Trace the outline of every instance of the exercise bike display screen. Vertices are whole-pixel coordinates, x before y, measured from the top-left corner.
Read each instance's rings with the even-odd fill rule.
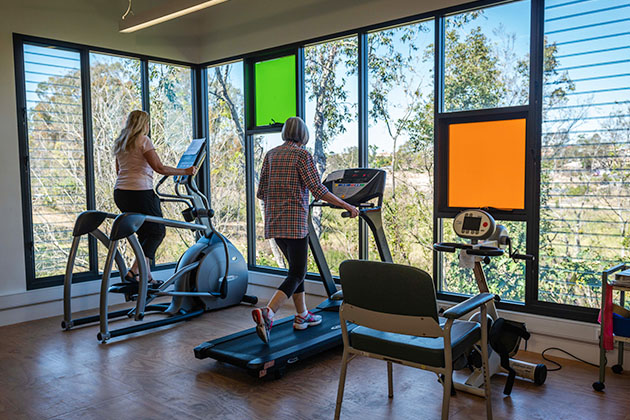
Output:
[[[464,230],[471,231],[478,231],[481,225],[481,218],[479,217],[470,217],[468,216],[464,218],[462,227]]]

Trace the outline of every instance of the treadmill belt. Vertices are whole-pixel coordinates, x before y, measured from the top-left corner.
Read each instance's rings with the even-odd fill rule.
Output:
[[[273,371],[284,368],[287,364],[291,364],[325,350],[342,344],[342,337],[338,311],[316,310],[312,312],[322,315],[322,323],[316,326],[311,326],[304,330],[293,330],[293,316],[285,318],[275,322],[270,332],[270,344],[264,344],[253,328],[228,336],[204,343],[195,348],[195,356],[200,359],[209,357],[238,366],[246,368],[258,376],[264,376]]]

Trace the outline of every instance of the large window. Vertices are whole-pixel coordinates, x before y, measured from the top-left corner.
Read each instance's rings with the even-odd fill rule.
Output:
[[[130,110],[142,109],[142,97],[140,60],[105,54],[95,53],[90,53],[90,79],[93,140],[94,182],[95,194],[95,208],[104,211],[115,213],[120,212],[113,200],[113,190],[116,180],[115,159],[112,153],[113,142],[123,128]],[[107,249],[98,243],[99,269],[102,270],[107,254]],[[126,242],[122,240],[121,249],[131,262],[132,253]],[[107,230],[111,225],[111,220],[106,220]]]
[[[528,104],[529,89],[530,1],[524,0],[452,15],[445,18],[444,73],[444,111],[460,111]]]
[[[310,138],[307,148],[313,154],[317,169],[322,177],[337,169],[357,167],[358,163],[358,125],[357,36],[304,47],[305,64],[306,122],[309,128]],[[337,274],[339,264],[345,259],[358,257],[358,226],[356,221],[342,218],[339,210],[318,207],[313,210],[313,223],[318,234],[325,256],[333,274]],[[309,271],[317,273],[315,262],[309,254]]]
[[[439,121],[448,121],[450,112],[460,112],[460,118],[466,118],[455,125],[440,123],[441,136],[449,142],[446,150],[454,146],[451,142],[457,140],[465,153],[467,147],[477,158],[460,160],[449,153],[447,160],[448,172],[441,172],[438,179],[461,181],[460,197],[449,182],[448,194],[442,198],[436,197],[439,206],[458,207],[475,207],[475,204],[462,205],[462,197],[472,203],[478,200],[487,200],[486,193],[496,192],[497,188],[509,188],[513,199],[509,202],[490,201],[483,206],[520,211],[523,220],[526,200],[525,161],[530,158],[526,153],[526,120],[521,118],[528,115],[530,66],[530,1],[517,1],[450,15],[445,18],[444,37],[443,113],[438,116]],[[523,261],[513,261],[506,256],[492,259],[484,268],[489,289],[507,301],[525,302],[527,266]],[[460,268],[456,254],[438,253],[436,257],[440,266],[439,288],[443,292],[459,294],[472,294],[478,289],[471,270]],[[514,247],[526,252],[528,224],[524,221],[497,220],[508,229]],[[452,229],[452,218],[438,218],[433,228],[442,236],[437,238],[442,241],[459,241]],[[501,107],[518,107],[523,116],[516,120],[493,122],[480,122],[497,119],[492,116]],[[503,149],[506,156],[487,161],[479,151],[479,147],[491,147],[490,155],[498,149]],[[508,121],[517,121],[517,135],[510,135],[503,125],[512,124]],[[503,184],[518,167],[518,177],[513,179],[517,188]],[[506,148],[517,147],[517,153],[509,152]],[[492,132],[487,130],[498,125],[499,129]],[[460,131],[463,137],[455,139]],[[484,183],[484,176],[490,176]]]
[[[64,274],[68,252],[72,241],[71,233],[76,215],[86,208],[86,196],[84,150],[84,142],[80,56],[79,51],[29,44],[23,44],[25,103],[29,165],[32,230],[33,239],[32,256],[34,260],[34,277],[43,278]],[[89,261],[87,241],[83,241],[79,249],[76,261],[77,271],[89,271]]]
[[[511,259],[505,256],[492,258],[489,264],[484,264],[483,268],[490,292],[499,295],[503,301],[525,302],[526,265],[523,261]],[[459,267],[458,254],[441,253],[440,258],[442,274],[441,281],[441,291],[457,294],[470,295],[477,294],[479,290],[472,269]],[[509,233],[513,246],[521,251],[526,250],[526,223],[513,221],[498,221],[497,223],[503,225]],[[453,219],[440,219],[443,229],[443,242],[458,242],[462,240],[456,236],[453,230]]]
[[[387,184],[383,204],[383,221],[389,246],[395,262],[414,265],[432,273],[433,253],[432,248],[434,167],[433,163],[434,67],[434,20],[368,33],[368,67],[369,129],[368,134],[369,156],[369,166],[387,170]],[[370,241],[370,256],[378,255],[372,239]]]
[[[191,68],[151,62],[148,64],[149,74],[150,100],[149,110],[151,117],[151,137],[157,152],[164,164],[174,167],[192,139],[192,105]],[[194,243],[194,236],[192,232],[180,229],[167,228],[167,234],[156,254],[156,263],[167,263],[177,261],[184,251]],[[162,203],[164,217],[181,220],[182,205],[177,203]],[[172,188],[173,184],[170,180],[163,188],[167,189]],[[159,180],[159,175],[156,174],[154,181]]]
[[[490,139],[485,130],[475,139],[464,130],[461,139],[476,156],[459,178],[466,193],[481,199],[469,182],[478,168],[500,181],[516,164],[484,162],[476,147],[503,148],[518,140],[518,157],[505,149],[504,154],[525,163],[524,190],[509,187],[517,200],[508,204],[489,203],[499,223],[508,227],[514,246],[537,257],[528,263],[498,257],[485,267],[490,290],[502,296],[504,308],[515,309],[524,304],[531,312],[554,313],[578,319],[593,319],[599,300],[599,271],[628,256],[630,157],[630,78],[628,53],[630,12],[627,1],[514,0],[423,14],[359,30],[249,55],[241,62],[204,64],[207,78],[200,80],[204,68],[94,52],[88,47],[24,38],[24,128],[20,125],[23,155],[30,157],[30,169],[22,174],[29,187],[25,194],[26,222],[32,220],[33,250],[27,235],[27,254],[33,278],[62,275],[70,237],[69,230],[76,213],[89,207],[111,209],[112,164],[107,150],[129,108],[145,108],[152,114],[151,136],[165,163],[173,165],[189,139],[207,130],[210,195],[217,225],[249,259],[250,267],[285,268],[285,262],[275,243],[264,238],[262,204],[254,196],[264,153],[282,143],[279,128],[288,115],[302,116],[310,130],[308,146],[322,178],[337,169],[366,166],[387,170],[383,215],[385,230],[395,262],[414,265],[434,274],[441,298],[456,300],[477,290],[470,271],[461,269],[455,257],[434,253],[432,242],[455,240],[451,219],[460,206],[443,186],[448,174],[436,174],[451,163],[443,152],[445,127],[519,118],[526,131],[515,137],[502,130]],[[315,227],[333,274],[344,259],[377,256],[370,237],[361,236],[360,223],[339,217],[339,211],[324,208],[314,211]],[[173,262],[194,239],[188,232],[170,230],[157,262]],[[79,251],[79,269],[96,273],[98,261],[87,241]],[[178,206],[165,206],[166,217],[181,218]],[[193,98],[192,80],[208,90],[194,89],[199,98]],[[315,263],[310,260],[309,271],[316,272]],[[89,68],[90,84],[82,72]]]
[[[207,68],[208,88],[209,154],[211,205],[215,213],[213,220],[215,227],[231,241],[243,255],[247,255],[246,187],[245,174],[244,96],[243,91],[243,62],[239,62]]]
[[[192,137],[192,96],[190,67],[160,64],[111,52],[93,51],[90,47],[15,35],[16,56],[24,59],[16,63],[18,84],[19,128],[22,157],[28,164],[22,174],[24,189],[23,202],[24,208],[27,284],[28,289],[57,285],[62,282],[76,218],[80,212],[91,209],[117,213],[112,192],[116,178],[112,146],[131,110],[150,108],[152,119],[151,134],[161,157],[166,164],[173,165]],[[80,242],[75,265],[75,281],[81,281],[98,278],[105,259],[106,249],[95,240],[87,237]],[[169,232],[159,255],[159,263],[174,263],[186,246],[181,238],[190,242],[195,239],[187,232]],[[179,209],[165,205],[165,216],[180,219]],[[120,248],[130,260],[132,252],[123,241]],[[108,219],[101,228],[108,232],[112,224]]]
[[[628,188],[630,180],[630,80],[628,52],[630,41],[628,27],[630,12],[627,1],[617,0],[578,2],[554,1],[545,1],[545,52],[540,211],[540,258],[538,294],[540,300],[571,305],[599,307],[601,271],[627,259],[630,249],[628,238],[628,222],[630,218],[630,196]]]

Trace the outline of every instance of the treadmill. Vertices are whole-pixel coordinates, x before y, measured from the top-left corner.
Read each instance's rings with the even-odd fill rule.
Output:
[[[211,358],[247,369],[250,374],[261,378],[266,376],[281,377],[288,366],[318,353],[342,344],[342,334],[338,311],[343,299],[342,291],[338,291],[323,252],[312,222],[312,210],[316,207],[327,207],[342,209],[320,201],[314,201],[310,204],[308,219],[309,245],[319,271],[328,298],[311,311],[322,316],[322,323],[297,332],[293,328],[293,316],[274,321],[269,344],[263,343],[256,333],[255,327],[201,344],[194,349],[195,357],[199,359]],[[392,262],[391,254],[384,234],[381,211],[386,172],[379,169],[356,168],[335,171],[324,179],[323,184],[333,193],[359,209],[359,217],[365,221],[373,234],[381,261]],[[349,212],[343,211],[340,217],[349,217]]]

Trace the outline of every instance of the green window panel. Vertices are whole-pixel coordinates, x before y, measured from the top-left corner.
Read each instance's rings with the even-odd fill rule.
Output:
[[[256,126],[265,126],[277,123],[284,123],[286,119],[292,116],[296,116],[296,59],[295,55],[292,55],[274,59],[255,63],[255,122]]]

